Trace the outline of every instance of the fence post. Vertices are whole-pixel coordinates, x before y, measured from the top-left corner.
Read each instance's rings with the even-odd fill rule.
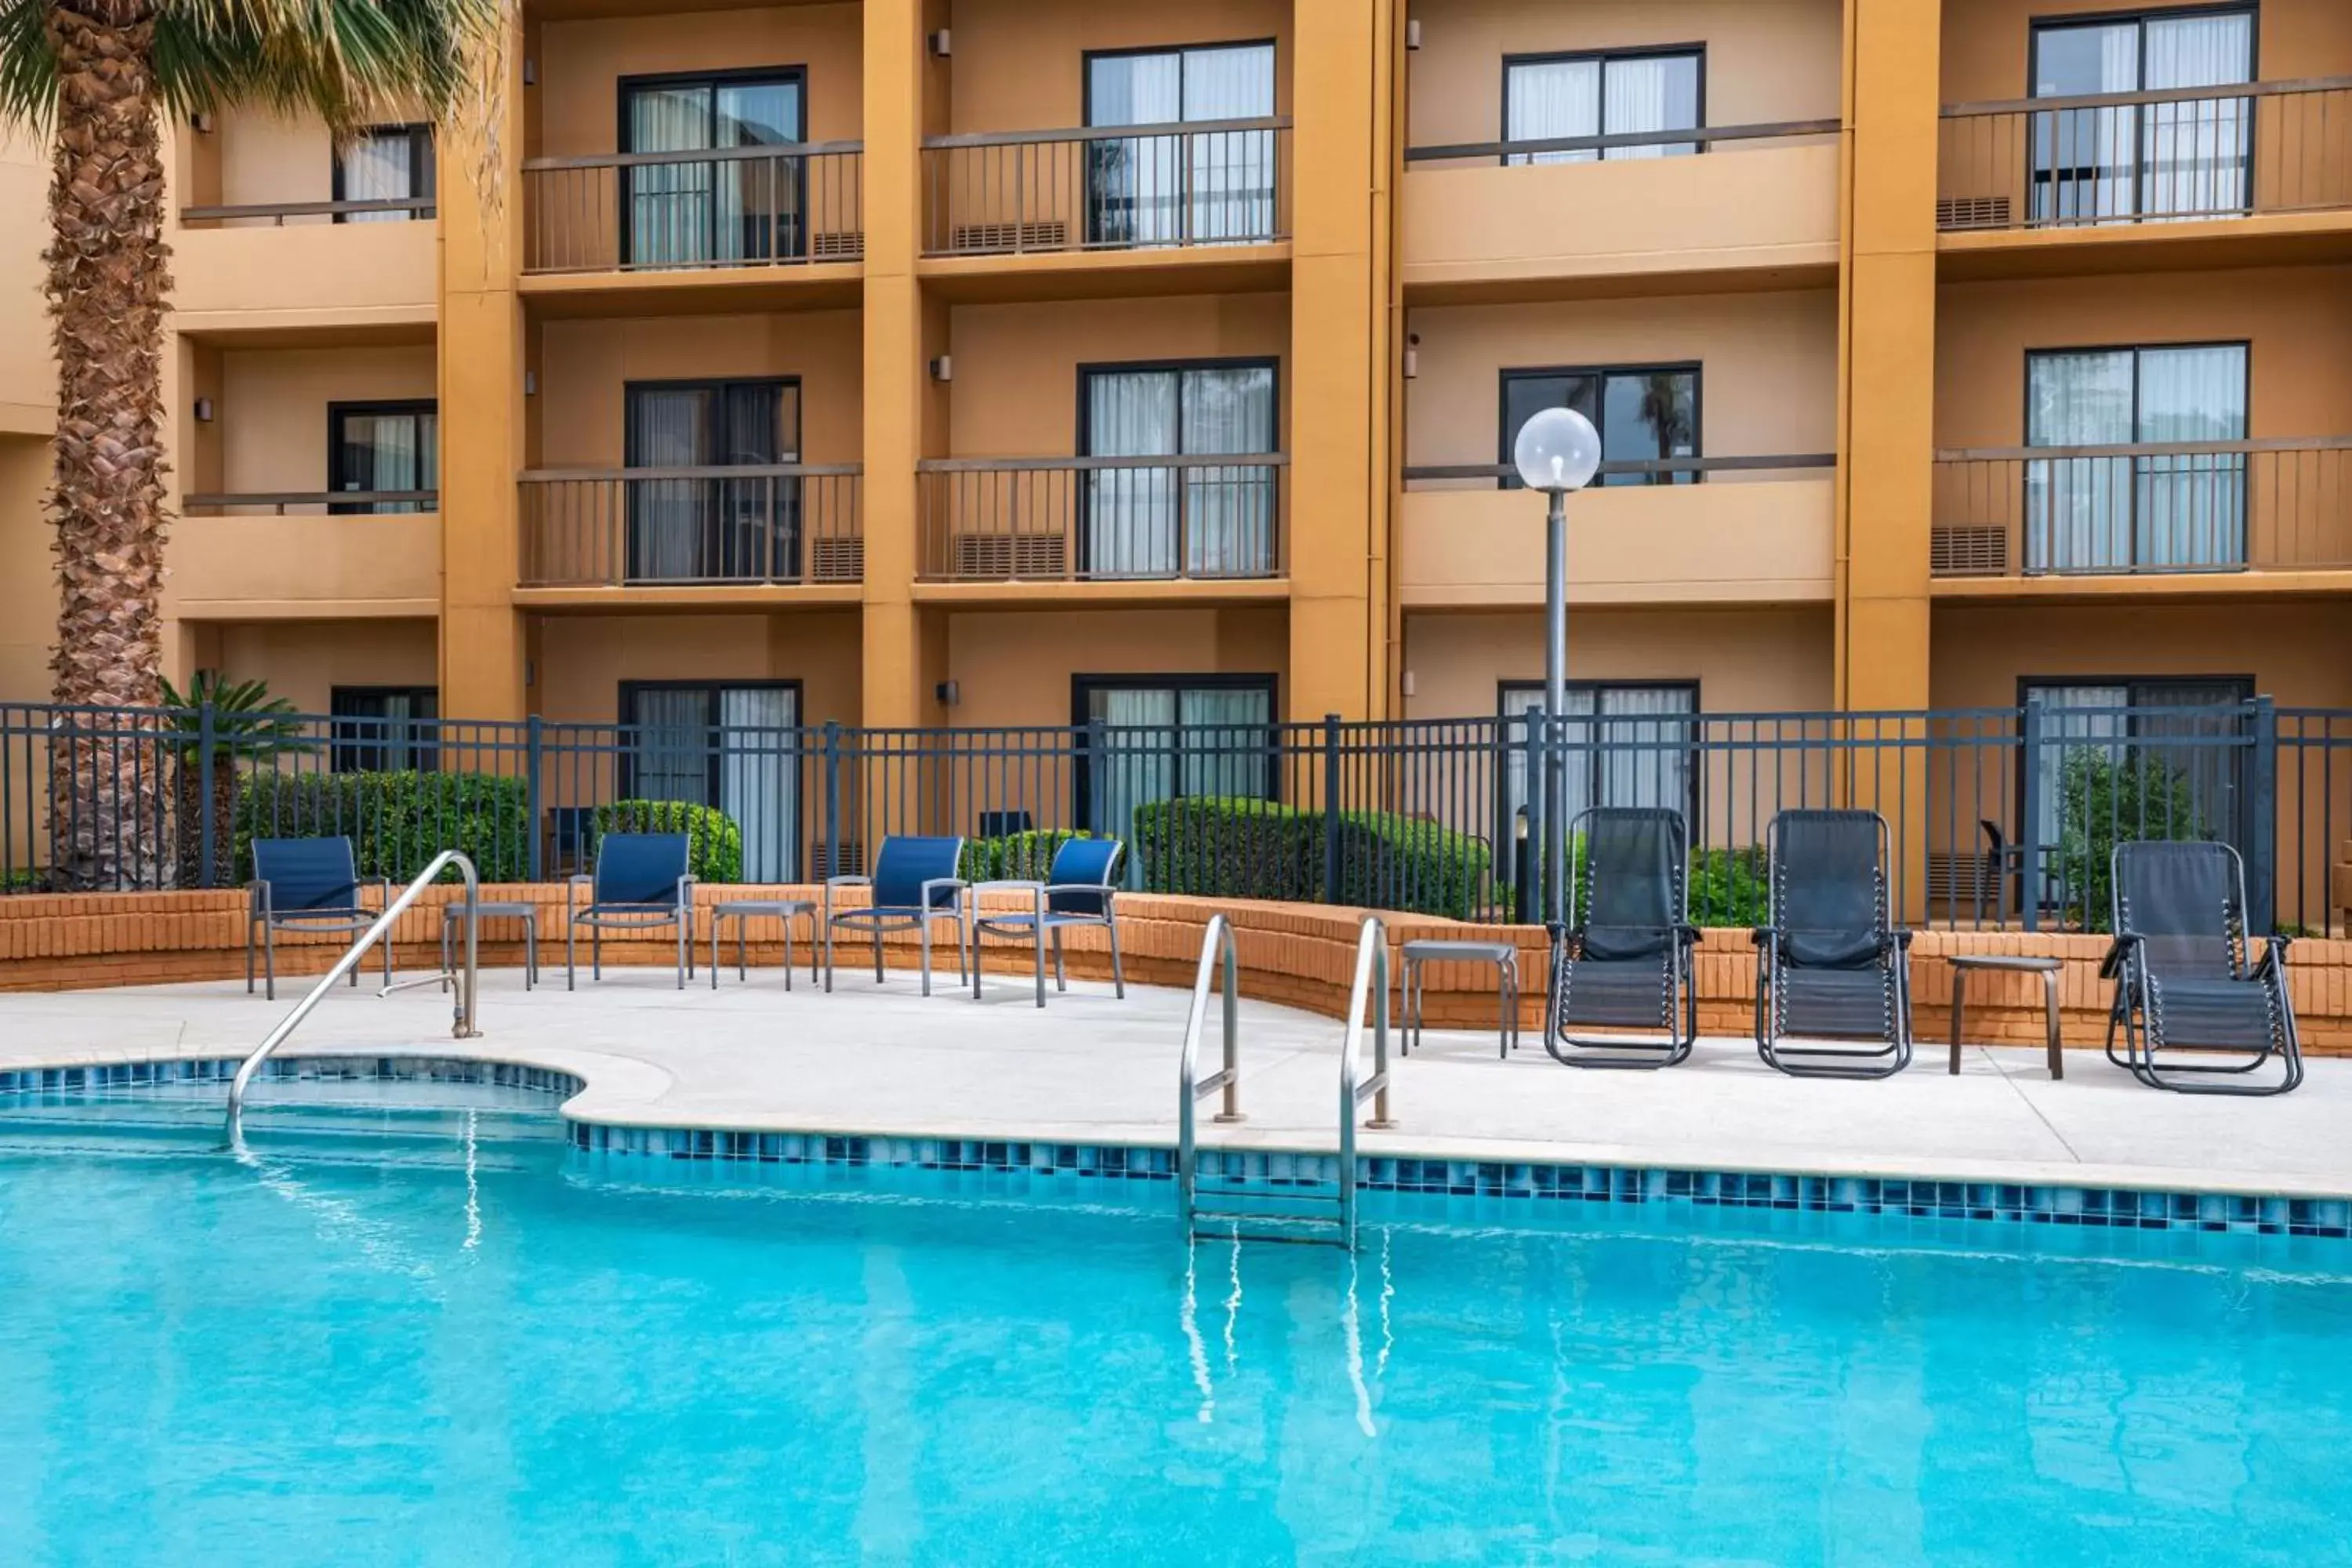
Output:
[[[200,883],[206,889],[215,886],[216,823],[215,819],[215,711],[209,694],[201,701],[199,712],[197,797],[194,805],[200,817]]]
[[[1544,809],[1542,717],[1539,710],[1523,716],[1522,803],[1517,814],[1524,824],[1524,834],[1519,833],[1520,821],[1506,825],[1515,837],[1515,916],[1519,925],[1545,924],[1549,918],[1542,898]]]
[[[2042,742],[2043,710],[2042,694],[2030,690],[2019,710],[2021,819],[2017,827],[2018,882],[2021,919],[2023,931],[2038,932],[2042,874],[2041,832],[2042,807],[2039,761]]]
[[[824,817],[825,850],[823,859],[824,876],[827,878],[844,874],[839,864],[840,847],[839,802],[839,746],[840,726],[837,721],[827,721],[824,729]]]
[[[2279,722],[2273,697],[2258,696],[2250,701],[2252,727],[2252,764],[2247,789],[2244,858],[2247,877],[2248,921],[2254,934],[2269,934],[2275,929],[2276,848],[2277,833]]]
[[[526,719],[526,762],[528,879],[534,884],[544,879],[542,820],[543,809],[543,745],[542,719],[534,712]]]
[[[1340,776],[1339,755],[1340,715],[1328,712],[1324,721],[1323,749],[1324,885],[1323,902],[1339,903],[1342,879]]]

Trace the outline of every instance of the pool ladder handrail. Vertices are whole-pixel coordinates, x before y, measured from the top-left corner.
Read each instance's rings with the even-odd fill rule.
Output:
[[[457,976],[440,975],[458,982],[451,1037],[466,1039],[479,1037],[477,1022],[479,881],[476,866],[468,855],[451,848],[441,852],[394,900],[240,1065],[230,1085],[225,1131],[232,1147],[241,1140],[241,1115],[249,1083],[273,1052],[289,1037],[333,985],[341,981],[379,940],[387,940],[394,922],[415,902],[446,868],[454,865],[461,871],[465,886],[466,933],[464,967]]]
[[[1339,1140],[1336,1192],[1332,1195],[1257,1193],[1245,1189],[1216,1188],[1213,1194],[1335,1204],[1336,1215],[1328,1216],[1287,1213],[1222,1214],[1212,1216],[1231,1222],[1235,1239],[1328,1240],[1352,1250],[1357,1237],[1356,1113],[1367,1100],[1373,1101],[1373,1114],[1363,1124],[1375,1131],[1394,1128],[1390,1105],[1390,963],[1385,923],[1370,914],[1361,920],[1339,1069]],[[1180,1067],[1179,1194],[1188,1237],[1200,1234],[1196,1102],[1213,1093],[1223,1094],[1220,1123],[1244,1121],[1238,1097],[1237,963],[1232,926],[1224,914],[1213,914],[1204,933]],[[1212,979],[1223,968],[1225,1066],[1204,1081],[1198,1078],[1198,1056]],[[1373,1073],[1362,1079],[1359,1068],[1369,1001],[1374,1046]],[[1244,1221],[1276,1228],[1245,1233]],[[1330,1227],[1337,1235],[1313,1236],[1314,1227]]]

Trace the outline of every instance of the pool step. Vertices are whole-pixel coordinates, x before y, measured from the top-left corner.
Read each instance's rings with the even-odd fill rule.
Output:
[[[1195,1189],[1189,1231],[1195,1239],[1348,1246],[1340,1194],[1334,1187],[1322,1190],[1200,1184]],[[1229,1200],[1264,1206],[1218,1208],[1201,1206],[1202,1200]],[[1303,1212],[1285,1205],[1318,1206],[1331,1212]]]

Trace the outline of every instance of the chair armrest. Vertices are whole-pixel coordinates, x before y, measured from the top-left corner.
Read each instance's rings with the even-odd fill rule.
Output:
[[[2145,939],[2137,933],[2119,932],[2114,934],[2109,950],[2103,957],[2098,973],[2100,979],[2113,979],[2118,974],[2131,950]]]
[[[575,893],[583,887],[593,889],[593,874],[576,873],[565,879],[565,909],[568,921],[575,911]],[[593,908],[593,900],[592,892],[589,907]]]
[[[1703,939],[1703,931],[1698,926],[1685,922],[1675,925],[1673,929],[1677,938],[1689,942],[1695,943]]]
[[[964,879],[958,878],[929,879],[919,884],[919,900],[920,907],[927,914],[942,907],[938,902],[936,893],[940,890],[959,893],[970,886]],[[943,908],[952,911],[957,906],[953,900]]]
[[[1754,945],[1763,947],[1777,942],[1778,932],[1777,928],[1769,927],[1759,927],[1751,929],[1751,941]]]
[[[967,885],[967,890],[975,896],[983,893],[1017,891],[1039,895],[1056,890],[1040,880],[1012,879],[974,882]]]
[[[678,879],[677,886],[677,905],[681,910],[690,911],[693,906],[693,897],[698,879],[690,873]]]
[[[835,889],[838,888],[869,887],[873,885],[871,877],[855,874],[845,874],[826,878],[822,885],[820,920],[829,927],[833,911]]]
[[[1889,934],[1893,945],[1900,951],[1907,952],[1912,944],[1916,933],[1910,928],[1891,928]]]
[[[2290,936],[2272,935],[2263,938],[2264,948],[2263,959],[2251,969],[2249,978],[2258,977],[2267,970],[2276,971],[2284,979],[2284,966],[2287,953],[2295,939]]]
[[[266,919],[271,912],[271,900],[270,884],[267,879],[254,879],[246,884],[248,899],[248,920]]]

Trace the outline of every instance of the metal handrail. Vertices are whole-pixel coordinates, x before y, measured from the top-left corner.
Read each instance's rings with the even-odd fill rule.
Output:
[[[1036,457],[919,458],[915,467],[919,473],[961,473],[1054,471],[1079,471],[1087,472],[1145,469],[1189,469],[1246,468],[1282,468],[1290,465],[1287,452],[1266,453],[1162,454],[1138,456],[1040,456]]]
[[[1393,1129],[1389,1102],[1390,971],[1386,926],[1378,915],[1367,915],[1361,922],[1340,1063],[1339,1102],[1339,1203],[1343,1243],[1352,1250],[1356,1237],[1356,1112],[1367,1099],[1373,1100],[1373,1114],[1363,1124],[1371,1130]],[[1359,1082],[1358,1058],[1364,1029],[1364,1011],[1369,991],[1374,1012],[1374,1072],[1370,1079]]]
[[[2040,113],[2297,95],[2352,89],[2352,76],[2210,85],[2200,87],[1946,104],[1939,110],[1939,118],[1953,119],[2032,112]]]
[[[1735,456],[1652,459],[1621,459],[1605,462],[1596,470],[1600,476],[1700,474],[1721,472],[1755,472],[1835,468],[1837,461],[1835,453]],[[1402,478],[1408,482],[1516,477],[1518,469],[1511,463],[1417,465],[1402,468]]]
[[[286,217],[390,214],[430,215],[436,210],[437,198],[429,195],[413,197],[251,204],[190,205],[180,210],[181,222],[217,222],[263,218],[278,219],[279,227]]]
[[[726,148],[719,147],[525,159],[520,166],[527,172],[586,169],[624,168],[835,156],[862,153],[862,140],[838,140],[824,142],[756,144]]]
[[[282,509],[293,505],[341,505],[407,504],[422,506],[438,506],[438,489],[399,489],[247,492],[191,492],[181,497],[182,509],[215,509],[230,507],[266,506]]]
[[[1143,124],[965,133],[924,137],[920,143],[923,151],[1020,145],[1045,142],[1082,142],[1136,140],[1165,136],[1200,136],[1289,129],[1294,121],[1287,115],[1210,121],[1168,121]]]
[[[1197,1175],[1196,1104],[1212,1093],[1222,1094],[1221,1109],[1213,1120],[1225,1125],[1244,1121],[1238,1097],[1239,1058],[1237,957],[1232,923],[1223,913],[1213,913],[1206,925],[1183,1040],[1180,1068],[1180,1131],[1178,1163],[1180,1199],[1188,1231],[1193,1220]],[[1205,1080],[1198,1079],[1198,1058],[1212,981],[1222,968],[1223,1030],[1223,1067]]]
[[[241,1113],[249,1084],[266,1059],[291,1036],[332,985],[345,977],[376,941],[386,940],[393,924],[451,864],[459,868],[465,882],[466,953],[453,1022],[452,1038],[478,1038],[477,1014],[479,884],[477,868],[467,854],[453,849],[440,852],[396,898],[241,1064],[230,1085],[225,1131],[232,1147],[241,1141]]]
[[[2352,450],[2352,437],[2309,437],[2206,441],[2093,444],[2089,445],[1938,449],[1933,454],[1936,462],[2229,456],[2279,452]]]
[[[771,478],[862,477],[863,463],[797,463],[553,468],[520,470],[517,479],[523,483],[617,481],[635,482],[757,479]]]
[[[1666,128],[1656,131],[1408,147],[1403,156],[1408,163],[1632,148],[1662,145],[1685,145],[1840,134],[1844,127],[1841,119],[1826,119],[1726,126]]]

